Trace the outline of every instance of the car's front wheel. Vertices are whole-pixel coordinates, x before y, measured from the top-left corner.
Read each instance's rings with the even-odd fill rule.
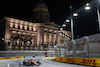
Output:
[[[19,62],[19,65],[21,65],[21,62]]]
[[[39,62],[38,64],[37,62],[37,66],[40,66]]]

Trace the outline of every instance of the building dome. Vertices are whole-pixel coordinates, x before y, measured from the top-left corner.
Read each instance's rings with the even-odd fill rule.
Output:
[[[33,7],[36,8],[46,8],[47,10],[47,7],[45,3],[44,2],[40,2],[38,3]]]
[[[50,18],[50,16],[48,8],[44,2],[43,1],[39,1],[34,7],[33,12],[33,22],[49,22]]]

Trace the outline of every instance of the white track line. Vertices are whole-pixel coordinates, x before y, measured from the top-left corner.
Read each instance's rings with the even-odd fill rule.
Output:
[[[8,67],[10,67],[10,64],[14,62],[10,62],[8,65]]]

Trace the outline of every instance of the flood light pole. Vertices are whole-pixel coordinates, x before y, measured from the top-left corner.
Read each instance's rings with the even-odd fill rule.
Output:
[[[99,8],[99,4],[97,2],[97,12],[98,18],[99,30],[100,32],[100,17]]]

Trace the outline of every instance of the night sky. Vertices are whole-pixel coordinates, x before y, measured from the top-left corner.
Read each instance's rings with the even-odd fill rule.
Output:
[[[85,5],[86,2],[90,2],[92,0],[43,0],[43,1],[48,7],[50,15],[50,21],[53,22],[54,22],[59,25],[62,25],[67,18],[70,14],[70,11],[69,6],[72,5],[73,7],[72,11],[74,11],[78,9],[82,6]],[[0,18],[3,18],[1,17],[9,15],[14,16],[19,18],[23,18],[27,19],[32,20],[33,11],[34,5],[40,0],[1,0],[0,5]],[[90,8],[92,9],[88,11],[84,10],[80,12],[78,17],[74,18],[74,30],[75,38],[76,38],[78,34],[80,38],[82,36],[91,35],[97,33],[98,33],[98,23],[97,19],[96,8]],[[67,27],[68,26],[66,29],[66,30],[70,30],[70,23],[67,23]]]

